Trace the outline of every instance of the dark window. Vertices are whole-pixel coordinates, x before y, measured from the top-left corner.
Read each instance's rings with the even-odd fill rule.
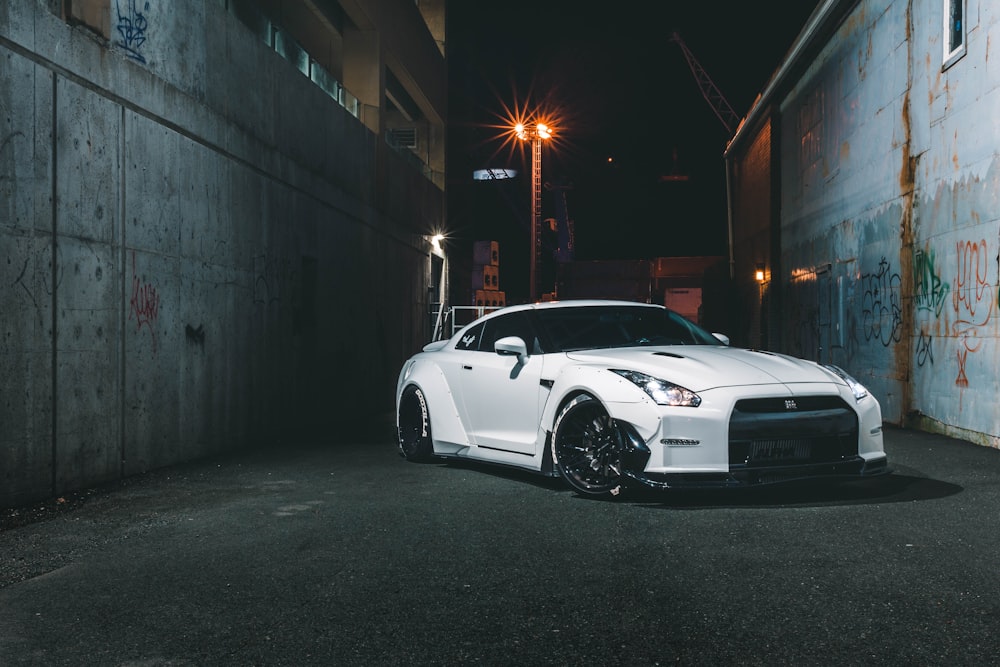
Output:
[[[480,324],[464,332],[456,345],[456,350],[470,350],[474,351],[479,349],[481,339],[483,334],[484,324]]]
[[[963,21],[963,0],[950,0],[949,19],[949,52],[952,52],[961,46],[964,40]]]
[[[575,308],[556,308],[538,311],[537,315],[554,350],[563,351],[578,349],[608,348],[647,345],[670,345],[683,344],[720,345],[720,341],[696,325],[670,310],[653,306],[588,306]]]
[[[481,351],[494,351],[494,346],[497,340],[505,337],[516,336],[524,340],[530,353],[537,353],[538,349],[534,332],[530,320],[525,312],[515,312],[490,319],[485,324],[485,330],[480,348]]]
[[[965,21],[965,6],[966,0],[943,0],[944,24],[944,49],[942,70],[946,69],[962,58],[966,52],[965,38],[967,33],[967,29]]]
[[[89,29],[107,39],[111,38],[111,17],[110,0],[75,0],[71,2],[65,2],[59,3],[63,12],[63,16],[69,23],[84,26]],[[51,4],[53,8],[57,5]]]

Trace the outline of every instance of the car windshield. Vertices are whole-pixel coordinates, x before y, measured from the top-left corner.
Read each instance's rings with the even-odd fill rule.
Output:
[[[670,310],[651,306],[616,306],[587,306],[540,309],[536,313],[552,351],[567,351],[600,348],[613,348],[650,345],[721,345],[720,341],[706,331]]]

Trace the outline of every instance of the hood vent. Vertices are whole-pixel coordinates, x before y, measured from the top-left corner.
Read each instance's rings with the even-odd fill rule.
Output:
[[[679,359],[684,359],[685,357],[681,355],[675,353],[669,352],[654,352],[653,355],[656,356],[661,356]]]

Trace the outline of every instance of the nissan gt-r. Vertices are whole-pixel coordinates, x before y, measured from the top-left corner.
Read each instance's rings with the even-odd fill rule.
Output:
[[[413,462],[453,458],[513,466],[561,478],[580,495],[611,497],[631,488],[738,488],[809,479],[861,479],[888,473],[879,401],[841,368],[767,351],[733,347],[725,336],[711,333],[663,306],[623,301],[580,300],[509,306],[484,316],[462,328],[449,339],[431,342],[404,363],[398,378],[395,404],[400,455]]]

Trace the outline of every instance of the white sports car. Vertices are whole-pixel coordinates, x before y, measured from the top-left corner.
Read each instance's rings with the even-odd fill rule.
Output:
[[[404,363],[397,382],[396,401],[399,445],[402,456],[415,462],[450,457],[509,465],[563,478],[577,493],[613,497],[632,486],[658,489],[739,487],[814,478],[864,478],[888,472],[879,403],[865,388],[839,368],[770,352],[730,347],[725,336],[709,333],[665,307],[622,301],[566,301],[513,306],[493,312],[464,327],[450,339],[432,342]]]

